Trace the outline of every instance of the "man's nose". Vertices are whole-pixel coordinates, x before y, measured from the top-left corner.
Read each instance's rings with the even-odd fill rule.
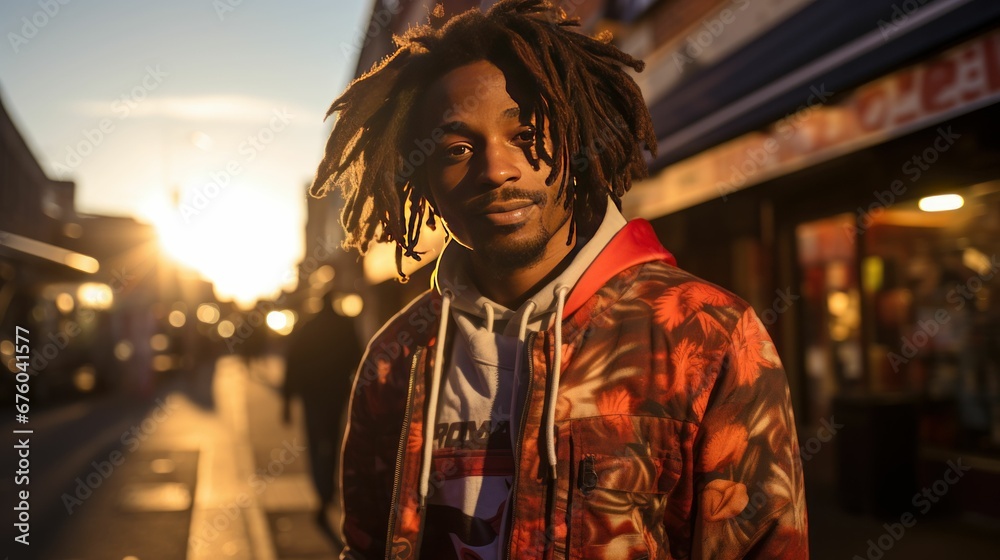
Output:
[[[496,144],[487,147],[483,153],[482,168],[480,176],[480,183],[491,188],[498,187],[509,181],[515,181],[521,177],[521,172],[516,159],[518,155],[515,150],[508,146]]]

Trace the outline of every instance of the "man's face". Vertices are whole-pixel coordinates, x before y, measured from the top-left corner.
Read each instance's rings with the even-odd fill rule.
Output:
[[[457,241],[474,251],[476,260],[493,263],[500,269],[515,269],[528,267],[538,262],[557,244],[565,245],[571,213],[556,196],[559,179],[551,187],[544,184],[551,167],[539,160],[534,147],[536,134],[526,88],[505,76],[498,67],[487,61],[480,61],[453,69],[431,85],[425,94],[422,108],[425,116],[418,118],[417,138],[442,138],[425,166],[425,179],[436,207]]]

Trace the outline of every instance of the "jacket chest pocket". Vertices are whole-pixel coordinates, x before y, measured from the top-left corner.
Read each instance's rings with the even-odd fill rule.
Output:
[[[570,420],[569,501],[567,505],[569,558],[630,560],[668,558],[667,538],[664,526],[668,495],[675,485],[682,470],[677,438],[671,437],[676,431],[673,420],[642,416],[618,415]]]

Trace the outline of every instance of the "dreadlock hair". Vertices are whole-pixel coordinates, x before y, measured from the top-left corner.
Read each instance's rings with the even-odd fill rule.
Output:
[[[580,25],[547,0],[500,0],[486,14],[473,9],[445,21],[440,4],[426,23],[394,38],[397,50],[353,83],[333,103],[326,116],[338,115],[310,193],[317,198],[339,186],[346,201],[340,218],[346,233],[344,246],[366,252],[371,241],[395,242],[397,271],[403,282],[402,257],[421,259],[416,249],[423,223],[434,229],[438,215],[418,170],[428,154],[413,149],[417,138],[411,127],[425,88],[452,69],[484,59],[497,65],[509,78],[513,73],[529,85],[537,157],[552,168],[545,182],[550,186],[560,177],[559,194],[573,211],[570,239],[577,224],[589,223],[604,209],[608,195],[620,209],[620,197],[631,188],[632,179],[647,176],[642,145],[655,156],[656,136],[639,88],[623,67],[641,71],[645,64],[610,44],[610,33],[593,39],[574,30]],[[551,137],[552,154],[545,150],[545,133]]]

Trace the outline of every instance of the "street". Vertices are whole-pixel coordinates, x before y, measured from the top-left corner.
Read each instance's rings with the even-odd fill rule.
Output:
[[[41,410],[31,418],[30,529],[27,547],[14,541],[15,534],[5,534],[6,554],[11,559],[80,560],[232,559],[237,560],[317,559],[336,558],[334,544],[315,524],[318,502],[311,485],[301,409],[294,407],[291,426],[282,425],[280,389],[284,362],[278,357],[262,357],[249,366],[237,356],[224,356],[211,368],[171,381],[144,404],[115,395]],[[3,504],[16,504],[10,480],[2,488]],[[8,472],[14,472],[16,457],[9,455]]]

